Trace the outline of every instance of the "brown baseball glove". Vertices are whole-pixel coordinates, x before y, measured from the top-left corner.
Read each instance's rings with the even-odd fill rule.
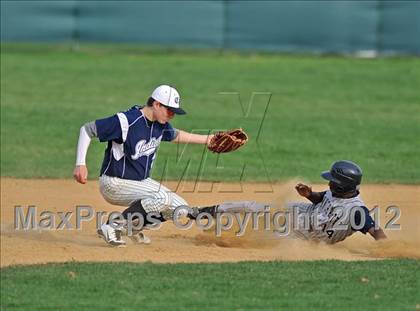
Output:
[[[215,153],[224,153],[233,151],[237,149],[243,145],[248,141],[248,137],[246,133],[240,128],[224,132],[218,132],[213,136],[208,145],[209,150]]]

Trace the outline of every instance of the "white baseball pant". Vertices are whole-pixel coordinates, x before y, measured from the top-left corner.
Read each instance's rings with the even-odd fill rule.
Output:
[[[189,204],[181,197],[156,181],[150,178],[140,181],[128,180],[104,175],[99,178],[100,191],[105,200],[111,204],[115,205],[128,206],[133,202],[141,200],[143,208],[147,212],[159,212],[169,207],[174,209],[179,206],[186,206]]]

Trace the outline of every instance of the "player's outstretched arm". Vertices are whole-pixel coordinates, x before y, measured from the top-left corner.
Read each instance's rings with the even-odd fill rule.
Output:
[[[371,236],[376,240],[380,240],[388,238],[387,237],[384,232],[381,228],[376,229],[373,227],[368,230],[368,231]]]
[[[87,123],[80,128],[80,130],[77,148],[76,157],[76,162],[75,167],[73,171],[73,176],[76,181],[82,184],[86,184],[88,175],[88,170],[86,164],[86,157],[87,153],[92,137],[96,137],[97,133],[96,126],[94,121]]]
[[[183,143],[202,144],[206,144],[206,146],[214,135],[205,135],[189,133],[185,131],[181,130],[178,130],[178,134],[176,138],[172,142],[179,143]]]

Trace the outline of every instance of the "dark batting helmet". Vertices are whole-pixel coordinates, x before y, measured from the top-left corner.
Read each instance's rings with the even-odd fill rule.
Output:
[[[361,182],[362,176],[362,171],[360,167],[356,164],[350,161],[341,160],[333,163],[330,171],[326,171],[321,174],[323,178],[330,181],[330,185],[331,191],[340,194],[344,194],[358,190]]]

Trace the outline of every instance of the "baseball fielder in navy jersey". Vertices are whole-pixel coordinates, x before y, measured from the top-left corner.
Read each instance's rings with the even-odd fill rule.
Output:
[[[122,213],[126,219],[129,214],[138,213],[145,217],[152,212],[157,213],[162,221],[166,220],[163,215],[165,211],[174,209],[179,206],[188,206],[187,202],[181,197],[151,178],[150,176],[159,146],[162,141],[181,143],[208,144],[213,135],[202,135],[189,133],[172,127],[170,122],[176,114],[182,115],[186,113],[180,106],[180,96],[176,89],[167,85],[161,85],[154,90],[145,107],[135,106],[124,112],[118,113],[110,117],[89,122],[81,127],[78,144],[76,164],[73,174],[76,181],[83,184],[87,182],[88,170],[86,166],[86,156],[91,139],[96,136],[100,142],[107,142],[107,143],[99,180],[101,194],[107,202],[115,205],[130,206]],[[121,237],[120,232],[108,223],[105,223],[98,232],[109,244],[116,246],[124,245],[125,241]],[[147,243],[151,241],[140,231],[136,240]]]

